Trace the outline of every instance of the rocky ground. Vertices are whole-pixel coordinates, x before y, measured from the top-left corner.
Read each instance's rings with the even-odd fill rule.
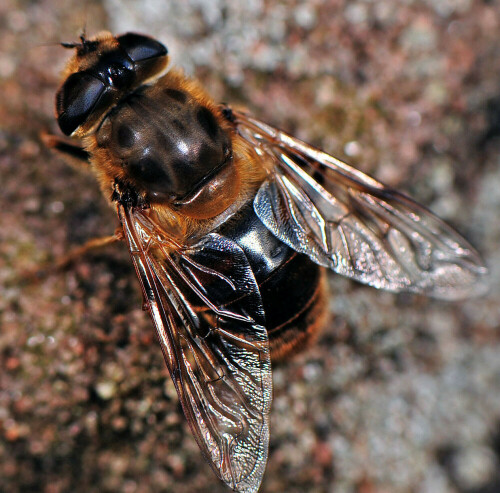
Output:
[[[85,24],[88,34],[107,28],[115,32],[134,30],[155,35],[169,47],[174,62],[203,81],[215,99],[244,105],[261,118],[283,128],[415,197],[452,224],[482,251],[492,272],[489,295],[452,304],[418,296],[386,294],[331,275],[331,321],[314,348],[274,370],[275,389],[269,461],[261,492],[491,493],[500,491],[500,115],[500,3],[494,0],[355,0],[268,1],[264,0],[77,2],[3,0],[0,11],[0,492],[225,492],[203,460],[183,418],[148,316],[142,312],[139,286],[123,244],[84,257],[69,270],[34,284],[21,283],[22,272],[51,262],[91,237],[113,233],[118,221],[101,196],[93,177],[70,167],[43,147],[39,136],[42,131],[57,132],[53,117],[53,100],[67,52],[56,43],[76,40]]]

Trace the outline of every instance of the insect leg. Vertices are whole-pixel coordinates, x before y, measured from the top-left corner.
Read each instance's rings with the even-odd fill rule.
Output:
[[[82,245],[71,250],[65,255],[56,261],[52,268],[55,270],[63,270],[68,267],[74,262],[82,256],[90,252],[107,246],[123,239],[123,234],[121,228],[117,228],[114,234],[95,238],[89,240]]]
[[[47,266],[26,271],[20,277],[29,283],[38,281],[67,268],[82,256],[90,252],[107,246],[123,239],[123,234],[121,228],[117,228],[114,234],[91,239],[82,245],[71,250],[66,254]]]
[[[80,144],[71,139],[46,133],[41,133],[40,137],[43,143],[49,148],[61,153],[68,162],[79,167],[83,166],[87,167],[90,161],[90,155]]]

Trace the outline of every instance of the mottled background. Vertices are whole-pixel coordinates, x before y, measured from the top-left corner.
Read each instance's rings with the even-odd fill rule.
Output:
[[[418,296],[385,294],[332,275],[332,319],[315,348],[274,371],[275,391],[269,461],[261,492],[341,492],[492,493],[500,491],[500,136],[500,5],[496,0],[312,0],[308,2],[259,0],[117,1],[1,0],[0,13],[0,492],[226,492],[203,460],[183,418],[148,317],[142,310],[139,286],[123,244],[84,257],[72,269],[33,285],[21,285],[20,272],[51,262],[91,237],[112,233],[117,225],[115,213],[106,205],[92,177],[68,166],[41,145],[40,131],[57,131],[53,118],[53,98],[67,53],[56,42],[76,40],[85,23],[90,34],[105,28],[118,32],[137,30],[157,36],[169,47],[173,61],[204,81],[215,99],[246,105],[261,118],[283,128],[416,197],[460,230],[483,252],[491,270],[491,291],[486,297],[448,304]]]

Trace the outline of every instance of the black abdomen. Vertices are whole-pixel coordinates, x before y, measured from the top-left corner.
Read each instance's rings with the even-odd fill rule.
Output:
[[[232,220],[218,231],[239,244],[245,252],[255,275],[262,297],[266,318],[271,352],[274,359],[284,357],[288,354],[297,352],[306,347],[318,330],[324,324],[326,315],[326,286],[323,268],[311,261],[306,255],[297,253],[274,236],[257,217],[252,206],[247,204],[236,220]]]

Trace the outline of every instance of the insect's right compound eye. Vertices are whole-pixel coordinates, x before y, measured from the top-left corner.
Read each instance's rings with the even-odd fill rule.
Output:
[[[87,120],[97,106],[106,90],[105,83],[86,72],[78,72],[69,76],[58,92],[56,98],[56,108],[58,123],[63,133],[69,135]]]
[[[140,62],[166,56],[168,52],[167,48],[162,44],[154,39],[147,36],[134,33],[127,33],[117,37],[120,46],[127,54],[133,62]]]

